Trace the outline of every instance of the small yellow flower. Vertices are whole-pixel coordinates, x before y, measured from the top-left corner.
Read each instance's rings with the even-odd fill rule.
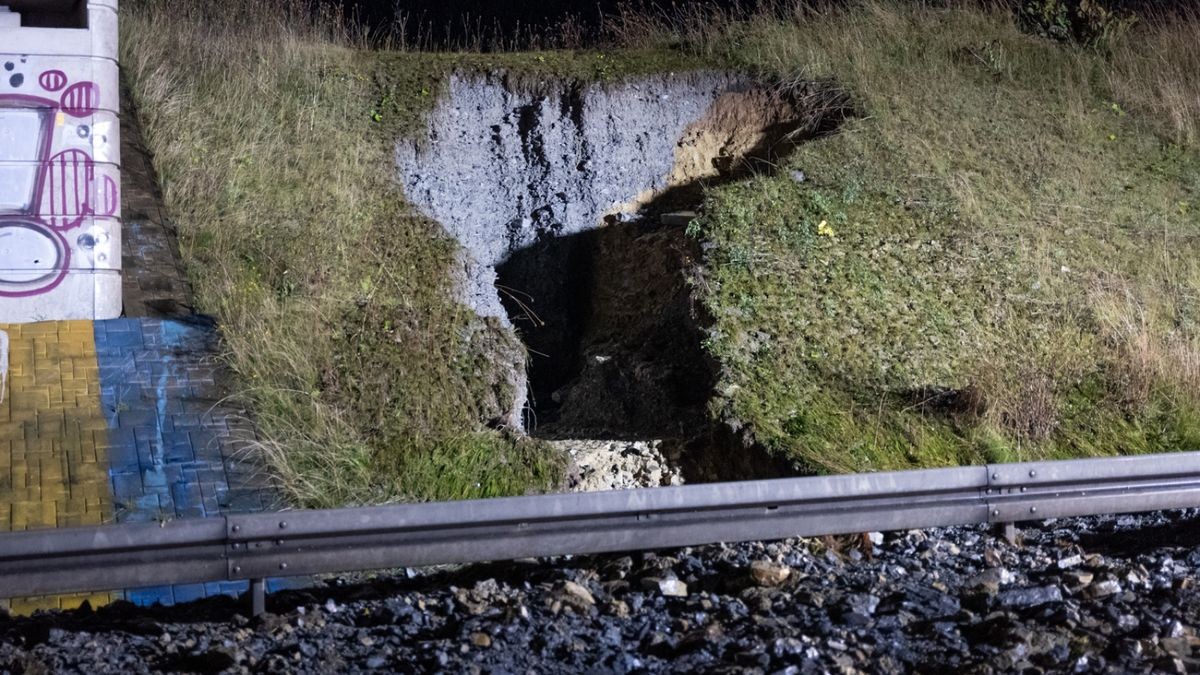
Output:
[[[817,229],[817,233],[821,236],[832,237],[834,234],[833,228],[830,226],[826,220],[822,220],[818,225]]]
[[[1109,142],[1117,140],[1117,138],[1116,134],[1109,134],[1108,138]]]

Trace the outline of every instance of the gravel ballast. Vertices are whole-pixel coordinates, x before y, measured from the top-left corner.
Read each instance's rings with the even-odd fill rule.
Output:
[[[323,586],[269,596],[267,616],[248,619],[244,603],[217,598],[171,608],[140,609],[127,604],[26,617],[0,617],[0,673],[88,672],[355,672],[366,671],[499,673],[692,671],[765,673],[876,672],[1190,672],[1198,669],[1200,602],[1196,588],[1200,556],[1200,511],[1060,520],[1024,527],[1022,545],[1014,546],[982,528],[964,527],[822,539],[710,546],[650,553],[511,562],[365,578],[332,578]]]

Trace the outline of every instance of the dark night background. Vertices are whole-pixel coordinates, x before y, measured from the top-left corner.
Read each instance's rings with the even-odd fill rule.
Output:
[[[344,6],[358,11],[363,19],[377,25],[389,23],[397,11],[406,12],[437,25],[457,24],[466,16],[481,18],[485,23],[507,27],[555,24],[567,15],[573,15],[594,24],[603,12],[613,12],[623,3],[668,8],[673,5],[702,4],[733,5],[733,2],[718,0],[691,3],[666,0],[648,0],[644,2],[631,3],[626,0],[521,0],[517,2],[501,0],[344,0]]]
[[[583,43],[592,43],[602,37],[600,17],[618,12],[622,8],[636,8],[640,13],[669,14],[696,5],[751,12],[761,1],[772,5],[771,0],[404,0],[333,0],[340,3],[348,16],[380,33],[404,34],[408,46],[426,48],[464,47],[478,49],[582,46],[562,43],[560,26],[567,20],[574,25],[574,33]],[[1195,8],[1195,0],[1110,0],[1104,4],[1112,8],[1140,12]],[[809,0],[808,5],[848,4],[849,0]],[[962,0],[913,0],[928,5],[953,4]],[[1015,6],[1032,0],[1000,0]]]
[[[346,14],[375,29],[397,32],[402,26],[409,41],[432,42],[424,46],[456,46],[465,42],[476,48],[556,46],[556,28],[570,19],[580,30],[585,41],[595,40],[603,15],[614,13],[622,7],[668,13],[688,5],[699,5],[747,8],[754,7],[758,0],[697,0],[693,2],[665,0],[523,0],[519,2],[487,0],[340,0]]]

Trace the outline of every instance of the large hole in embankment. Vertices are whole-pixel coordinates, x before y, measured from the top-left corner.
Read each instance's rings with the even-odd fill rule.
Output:
[[[698,251],[681,227],[662,226],[652,215],[569,236],[551,238],[520,250],[497,268],[497,289],[513,323],[530,352],[527,430],[548,437],[634,439],[690,437],[705,427],[706,407],[715,379],[714,367],[703,350],[703,323],[693,302],[688,277],[697,263]]]
[[[790,87],[762,86],[738,75],[692,74],[602,86],[571,83],[516,85],[503,76],[452,78],[448,95],[432,116],[428,137],[397,150],[409,197],[464,244],[460,297],[482,316],[495,316],[515,330],[529,350],[525,368],[511,379],[520,390],[508,423],[548,439],[593,439],[623,453],[638,451],[631,443],[651,444],[651,463],[667,462],[688,481],[770,476],[782,471],[780,465],[755,452],[751,442],[713,424],[708,408],[718,369],[702,348],[708,323],[693,292],[703,259],[697,242],[685,232],[704,185],[733,180],[749,171],[772,171],[797,143],[835,128],[851,108],[842,91],[826,83],[793,83]]]

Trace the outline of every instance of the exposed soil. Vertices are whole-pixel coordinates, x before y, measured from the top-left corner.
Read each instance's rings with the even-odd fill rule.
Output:
[[[536,435],[624,439],[688,437],[706,425],[705,408],[714,379],[714,366],[701,347],[704,331],[687,282],[696,258],[694,244],[678,229],[663,229],[640,219],[549,242],[516,252],[498,271],[498,285],[511,291],[503,298],[514,323],[530,351],[530,431]]]
[[[692,291],[701,257],[698,243],[685,229],[706,185],[735,179],[750,170],[769,171],[799,142],[833,129],[850,112],[849,100],[835,86],[814,81],[767,87],[738,75],[701,73],[647,79],[606,86],[564,82],[522,87],[501,77],[455,76],[448,95],[432,116],[428,136],[399,147],[398,160],[410,198],[464,244],[461,299],[482,316],[496,316],[515,328],[529,352],[512,379],[518,390],[507,424],[541,437],[661,442],[683,461],[690,479],[728,479],[777,474],[778,465],[753,451],[752,439],[714,429],[708,405],[719,367],[702,348],[708,323]],[[731,462],[719,456],[729,450],[753,459]]]

